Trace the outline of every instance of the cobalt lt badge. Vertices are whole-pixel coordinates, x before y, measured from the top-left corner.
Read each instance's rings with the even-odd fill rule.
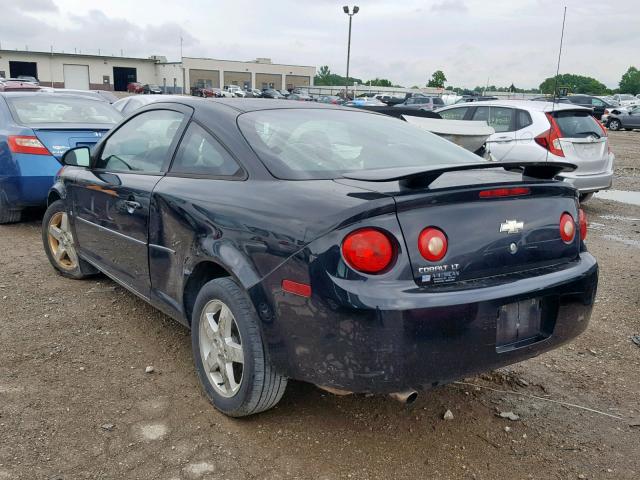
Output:
[[[505,220],[505,222],[500,224],[500,233],[514,234],[522,231],[524,226],[524,222],[515,220]]]

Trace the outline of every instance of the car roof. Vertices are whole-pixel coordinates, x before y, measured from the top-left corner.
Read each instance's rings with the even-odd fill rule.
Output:
[[[519,100],[484,100],[486,101],[468,102],[447,106],[437,110],[442,111],[452,108],[466,107],[489,106],[519,108],[525,110],[545,112],[568,110],[583,110],[590,111],[591,109],[572,104],[558,103],[543,101]]]
[[[50,91],[45,91],[39,90],[33,91],[24,90],[26,91],[17,91],[1,92],[0,90],[0,95],[10,98],[21,97],[44,97],[64,99],[68,99],[72,98],[77,99],[83,99],[88,101],[92,101],[96,102],[105,103],[102,99],[95,97],[84,95],[68,93],[58,93]]]

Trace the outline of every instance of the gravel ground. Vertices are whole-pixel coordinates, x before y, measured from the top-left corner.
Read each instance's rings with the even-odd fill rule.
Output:
[[[472,479],[637,479],[640,475],[640,349],[629,337],[640,333],[640,207],[595,198],[585,206],[591,222],[588,245],[601,264],[599,295],[589,329],[571,344],[526,362],[424,393],[409,409],[386,397],[358,395],[337,398],[304,383],[291,383],[281,403],[273,410],[248,419],[232,420],[216,412],[201,394],[192,364],[188,331],[103,277],[87,281],[71,281],[54,274],[42,250],[38,217],[18,225],[0,227],[0,365],[0,480],[69,479],[389,479],[393,478]],[[640,132],[612,132],[612,149],[618,155],[615,188],[640,191]],[[518,420],[499,418],[499,412],[514,412]],[[453,420],[442,419],[448,409],[453,413]],[[147,366],[154,366],[153,373],[144,373]]]

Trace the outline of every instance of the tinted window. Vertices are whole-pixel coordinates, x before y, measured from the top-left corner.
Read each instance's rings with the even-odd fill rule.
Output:
[[[477,107],[473,115],[472,120],[477,121],[489,121],[489,107],[487,106],[480,106],[482,107]]]
[[[591,101],[592,106],[598,107],[602,107],[605,106],[605,103],[601,100],[597,98],[592,98]]]
[[[49,123],[69,123],[114,124],[121,120],[121,114],[110,105],[103,101],[80,98],[74,98],[67,95],[59,97],[49,96],[45,94],[38,94],[21,97],[5,97],[7,101],[15,119],[20,123],[26,125]]]
[[[153,110],[135,116],[125,123],[111,136],[107,139],[100,158],[96,164],[96,168],[125,171],[142,172],[161,172],[168,155],[170,146],[174,139],[183,119],[183,114],[178,112],[166,110]]]
[[[238,165],[224,148],[210,135],[199,125],[192,123],[189,127],[181,143],[171,169],[172,173],[179,173],[218,176],[233,176],[239,173],[240,169]]]
[[[517,116],[518,124],[517,128],[520,129],[524,128],[532,124],[533,123],[530,115],[527,111],[523,110],[517,110]]]
[[[443,119],[454,120],[463,120],[466,113],[470,107],[457,107],[459,108],[454,108],[438,112]]]
[[[238,123],[242,132],[257,154],[273,175],[279,178],[296,180],[336,178],[347,172],[386,168],[477,162],[478,157],[448,141],[400,120],[386,116],[345,110],[293,109],[251,111],[239,116]]]
[[[443,100],[439,97],[434,97],[433,100],[433,104],[436,105],[444,105],[444,104]]]
[[[512,124],[512,119],[514,112],[513,108],[499,107],[490,107],[490,113],[489,120],[488,124],[495,129],[496,133],[503,132],[513,131]]]
[[[600,138],[603,134],[602,128],[589,111],[566,111],[562,112],[556,112],[554,116],[564,138],[584,138],[594,134]]]

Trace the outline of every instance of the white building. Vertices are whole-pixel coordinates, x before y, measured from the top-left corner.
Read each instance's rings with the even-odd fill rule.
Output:
[[[43,52],[0,50],[0,77],[13,78],[23,75],[36,77],[42,85],[60,88],[95,89],[125,91],[128,83],[156,84],[165,88],[166,93],[183,92],[183,84],[187,84],[187,93],[193,88],[205,86],[212,87],[222,87],[226,85],[235,85],[248,88],[260,88],[271,87],[279,89],[313,85],[313,78],[316,72],[315,67],[278,64],[272,63],[270,59],[262,58],[247,62],[202,58],[183,57],[182,62],[168,62],[165,57],[155,56],[144,58],[124,57],[75,53]]]

